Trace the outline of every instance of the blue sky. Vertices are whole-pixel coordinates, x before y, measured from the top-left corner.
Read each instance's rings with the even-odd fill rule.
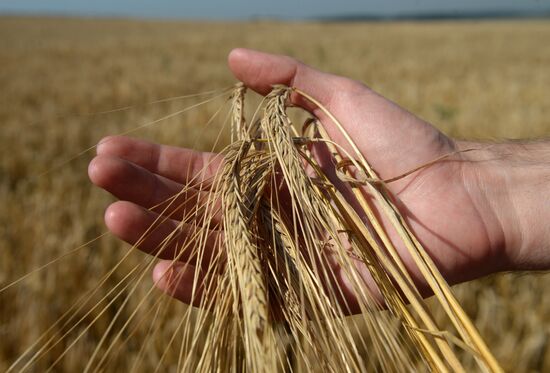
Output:
[[[151,0],[94,0],[0,0],[0,13],[29,13],[72,14],[94,16],[98,15],[173,18],[244,19],[252,17],[273,17],[295,19],[335,15],[365,14],[382,15],[396,15],[406,13],[457,12],[484,11],[488,10],[538,12],[545,13],[550,11],[550,0],[389,0],[262,0]]]

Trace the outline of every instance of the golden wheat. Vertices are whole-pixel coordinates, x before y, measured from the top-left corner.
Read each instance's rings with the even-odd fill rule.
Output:
[[[206,332],[205,346],[195,368],[204,371],[272,371],[292,364],[290,360],[299,360],[307,370],[317,366],[326,371],[362,371],[376,368],[359,353],[359,343],[375,357],[376,365],[387,371],[413,369],[419,357],[431,371],[465,371],[451,347],[460,346],[475,357],[481,370],[496,372],[501,370],[425,252],[405,224],[386,189],[334,117],[312,97],[303,92],[278,85],[263,100],[262,118],[250,126],[244,117],[244,86],[237,85],[232,95],[232,135],[234,140],[224,153],[224,164],[215,182],[209,205],[215,205],[220,198],[223,214],[223,254],[216,254],[221,258],[204,270],[206,277],[218,277],[209,283],[209,291],[194,293],[201,299],[190,302],[198,305],[198,318],[211,321],[202,323],[200,328],[184,325],[185,333],[194,340]],[[459,333],[441,330],[434,321],[396,251],[363,193],[351,179],[349,165],[361,169],[371,181],[369,193],[376,198],[404,241]],[[292,90],[319,106],[344,134],[355,153],[353,158],[343,158],[341,151],[327,136],[322,123],[315,120],[317,139],[291,136],[296,131],[286,112],[286,103]],[[334,167],[340,169],[341,178],[354,193],[369,220],[364,222],[342,193],[342,186],[335,186],[308,150],[303,148],[311,141],[326,143],[335,158]],[[345,316],[352,310],[338,287],[337,269],[350,283],[369,334],[357,340],[352,337],[359,330],[357,323],[347,322]],[[401,325],[401,331],[392,326],[388,318],[378,316],[385,306]],[[366,265],[376,286],[369,284],[357,269],[358,262]],[[199,241],[193,248],[198,258],[205,257],[206,246]]]

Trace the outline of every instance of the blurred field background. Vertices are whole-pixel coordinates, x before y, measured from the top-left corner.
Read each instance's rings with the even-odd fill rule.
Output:
[[[235,82],[224,63],[230,49],[239,46],[292,55],[318,68],[358,79],[450,134],[462,138],[503,139],[550,137],[550,24],[547,20],[482,22],[372,23],[280,23],[274,22],[212,23],[4,17],[0,19],[0,269],[0,287],[105,232],[101,216],[112,197],[92,187],[85,172],[93,150],[69,162],[63,163],[96,143],[102,136],[128,131],[196,103],[197,98],[146,105],[153,100],[223,88]],[[167,298],[154,290],[149,307],[138,307],[151,285],[149,274],[137,281],[138,289],[123,309],[123,298],[116,298],[102,315],[103,307],[92,309],[136,264],[144,262],[145,256],[134,252],[77,314],[84,320],[38,362],[33,371],[44,371],[82,332],[82,337],[56,365],[54,371],[81,372],[119,308],[122,312],[111,335],[115,334],[135,309],[138,315],[131,327],[107,354],[104,371],[153,371],[161,361],[164,372],[176,369],[179,343],[169,344],[183,305],[158,306],[154,301]],[[521,372],[550,371],[550,274],[544,273],[497,275],[455,287],[457,294],[506,371]],[[65,312],[127,253],[128,246],[105,236],[0,294],[0,372],[4,370]],[[218,100],[131,134],[150,140],[208,150],[214,144],[223,116],[207,128],[202,127],[224,102]],[[75,323],[51,327],[47,336],[60,337]],[[135,106],[128,110],[98,115],[86,115],[126,106]],[[147,320],[156,321],[154,331]],[[97,315],[97,322],[86,329]]]

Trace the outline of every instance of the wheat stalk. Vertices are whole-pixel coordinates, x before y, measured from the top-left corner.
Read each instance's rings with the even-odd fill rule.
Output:
[[[214,177],[206,179],[203,172],[188,176],[189,181],[176,196],[160,204],[164,210],[162,216],[139,240],[144,240],[175,212],[184,212],[179,225],[155,250],[155,256],[172,255],[173,263],[187,261],[195,265],[190,303],[196,307],[185,310],[157,364],[158,371],[171,346],[180,338],[178,371],[227,372],[321,371],[325,372],[400,371],[426,370],[442,372],[464,370],[457,348],[476,360],[482,371],[499,372],[500,368],[433,263],[407,225],[386,185],[452,155],[448,154],[388,180],[380,179],[336,118],[314,98],[297,89],[276,85],[264,99],[250,122],[245,119],[246,87],[239,82],[230,95],[231,108],[229,115],[231,143],[222,150],[223,163]],[[381,221],[380,214],[388,219],[418,266],[456,330],[441,330],[423,299]],[[316,119],[306,121],[300,132],[287,113],[287,104],[292,93],[300,95],[319,107],[348,142],[346,148],[331,139],[323,123]],[[117,341],[125,339],[137,309],[109,341],[108,335],[119,321],[122,307],[115,314],[88,361],[86,371],[100,371],[121,346]],[[152,260],[136,268],[112,291],[113,297],[94,319],[92,324],[119,298],[124,306],[137,285],[153,264]],[[21,356],[10,369],[22,365],[23,370],[28,369],[59,342],[44,335],[44,343],[33,355]],[[326,147],[332,157],[332,166],[320,165],[308,146],[313,144]],[[149,311],[157,318],[163,318],[160,298]],[[142,307],[153,292],[151,287],[137,307]],[[176,284],[181,280],[167,271],[164,275]],[[78,338],[50,365],[51,370]],[[186,240],[177,241],[183,231],[187,236]],[[354,311],[360,312],[355,317],[347,317]]]
[[[213,302],[202,301],[203,308],[198,311],[214,314],[201,362],[200,369],[227,370],[272,371],[295,363],[307,370],[342,371],[354,372],[380,368],[386,371],[400,371],[414,368],[420,358],[433,371],[464,371],[452,345],[460,346],[475,357],[483,370],[499,372],[499,368],[425,252],[406,225],[383,181],[379,179],[337,120],[313,98],[301,91],[276,85],[264,100],[259,121],[249,126],[244,117],[245,86],[238,84],[232,95],[232,144],[224,154],[224,164],[217,179],[214,198],[222,200],[225,262],[215,267],[220,286],[212,288]],[[459,336],[439,329],[365,195],[364,188],[376,198],[417,262],[449,317],[456,326]],[[286,111],[286,104],[293,90],[320,107],[344,134],[355,153],[351,156],[329,138],[321,122],[316,122],[318,137],[298,136]],[[314,141],[324,143],[333,154],[336,174],[355,198],[369,222],[361,219],[351,202],[333,182],[304,145]],[[345,318],[351,307],[337,285],[340,278],[346,278],[361,312],[360,321],[369,333],[357,338],[358,324]],[[373,366],[361,356],[360,349],[369,349],[377,358]],[[369,269],[370,283],[357,270],[361,263]],[[352,167],[363,172],[364,176],[360,181],[351,171]],[[390,318],[380,315],[383,306],[392,313]],[[402,329],[391,327],[394,319]],[[438,159],[409,172],[431,165]],[[283,357],[281,348],[288,350]]]

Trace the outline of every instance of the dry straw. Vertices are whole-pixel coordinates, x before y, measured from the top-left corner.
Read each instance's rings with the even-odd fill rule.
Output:
[[[336,118],[313,97],[295,88],[276,85],[261,103],[251,122],[244,118],[246,87],[238,83],[231,93],[230,127],[231,143],[221,153],[223,161],[214,177],[208,176],[213,167],[209,164],[196,175],[189,175],[189,181],[179,194],[161,204],[164,210],[136,246],[175,214],[182,214],[179,225],[156,249],[152,260],[134,267],[118,285],[79,319],[74,318],[88,303],[79,301],[51,327],[61,325],[69,330],[60,338],[48,337],[49,329],[13,363],[9,371],[30,369],[86,318],[98,313],[79,335],[49,366],[50,371],[115,301],[124,299],[86,364],[86,371],[101,371],[141,324],[130,330],[130,323],[154,289],[150,288],[127,320],[120,320],[122,310],[157,257],[170,258],[175,262],[190,262],[193,269],[190,305],[181,318],[157,365],[158,371],[172,344],[179,340],[177,371],[224,372],[265,372],[288,371],[354,372],[371,371],[395,372],[425,370],[441,372],[464,371],[461,358],[465,354],[475,358],[481,372],[500,372],[500,368],[431,259],[405,222],[386,184],[441,160],[435,160],[389,180],[381,180]],[[405,247],[455,330],[440,330],[396,249],[397,245]],[[286,113],[291,93],[299,95],[318,107],[329,122],[323,123],[313,117],[299,129]],[[329,125],[340,132],[347,144],[336,144],[325,129]],[[163,275],[167,282],[178,283],[185,272],[168,271]],[[392,241],[381,222],[382,217],[388,221],[401,242]],[[159,299],[151,308],[155,320],[163,318]],[[125,259],[126,254],[92,292],[83,297],[92,295]],[[324,151],[332,159],[321,164],[315,154]],[[122,322],[114,337],[107,337]],[[141,349],[136,367],[145,353]]]
[[[269,372],[294,369],[346,372],[374,370],[405,371],[424,367],[432,371],[465,371],[455,351],[460,348],[475,358],[481,371],[498,372],[500,368],[429,256],[407,225],[384,181],[379,178],[335,117],[314,98],[301,90],[276,85],[262,102],[259,120],[249,123],[244,116],[245,87],[239,83],[232,94],[231,144],[224,152],[224,164],[210,185],[210,196],[203,206],[200,221],[194,223],[198,234],[183,251],[199,260],[207,258],[209,264],[202,267],[202,273],[191,303],[198,306],[195,312],[198,322],[182,326],[188,345],[180,367],[202,371],[236,371]],[[392,225],[456,330],[448,331],[439,328],[411,278],[386,230],[382,227],[380,215],[384,216]],[[313,119],[305,123],[301,136],[287,114],[286,105],[291,93],[300,95],[318,107],[347,140],[345,147],[335,144],[326,133],[325,124]],[[212,222],[221,212],[223,231],[214,254],[207,243]],[[332,168],[320,164],[310,150],[311,146],[322,147],[332,155]],[[344,281],[351,294],[345,294],[340,286]],[[360,316],[347,317],[353,310],[360,311]],[[368,276],[358,269],[363,266],[368,268]],[[188,187],[204,189],[200,183]],[[190,215],[186,224],[198,217]]]

